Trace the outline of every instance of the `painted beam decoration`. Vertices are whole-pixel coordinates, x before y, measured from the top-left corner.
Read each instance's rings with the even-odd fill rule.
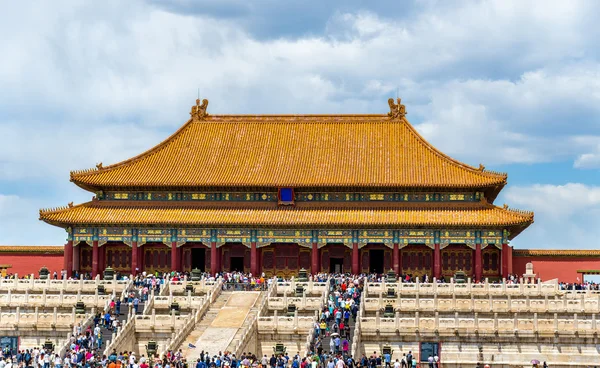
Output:
[[[256,233],[256,241],[258,247],[266,246],[272,243],[295,243],[301,246],[308,247],[312,246],[313,238],[313,231],[309,230],[258,230]]]
[[[394,241],[394,235],[395,231],[387,230],[363,230],[359,231],[358,238],[359,249],[369,244],[383,244],[388,247],[392,248]]]
[[[294,191],[294,202],[301,202],[479,202],[483,196],[483,192],[446,192],[442,193],[434,192],[408,192],[404,193],[394,192],[357,192],[351,193],[329,192],[310,192]],[[278,202],[277,192],[168,192],[155,191],[149,192],[127,191],[100,191],[95,194],[99,200],[150,201],[196,201],[205,202],[222,201],[245,202]]]
[[[318,243],[319,248],[332,243],[343,244],[349,247],[356,241],[361,249],[368,244],[382,244],[390,248],[397,242],[401,248],[410,245],[425,245],[431,248],[437,243],[443,248],[452,244],[463,244],[474,249],[476,244],[482,244],[482,249],[491,244],[501,249],[502,243],[508,243],[509,232],[504,229],[441,230],[427,229],[379,230],[319,230],[275,229],[271,230],[184,228],[135,228],[110,226],[101,228],[87,227],[67,227],[67,240],[71,240],[75,243],[85,242],[91,246],[94,239],[101,246],[109,242],[121,242],[131,247],[133,241],[137,241],[139,246],[148,243],[163,243],[169,246],[174,242],[179,246],[189,242],[201,243],[208,245],[213,241],[219,247],[226,243],[242,243],[249,248],[251,242],[256,242],[259,248],[274,243],[294,243],[304,247],[311,247],[313,243]]]

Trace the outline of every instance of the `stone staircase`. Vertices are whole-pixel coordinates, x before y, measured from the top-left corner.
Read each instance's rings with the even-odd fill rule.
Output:
[[[248,330],[253,324],[259,313],[259,309],[267,295],[267,292],[261,291],[259,297],[253,306],[250,310],[241,328],[239,328],[229,345],[227,350],[235,353],[239,343],[240,343],[240,340],[244,338]]]
[[[212,303],[201,320],[196,325],[194,329],[178,349],[182,349],[183,356],[189,360],[198,358],[202,347],[190,348],[188,344],[195,344],[205,331],[211,324],[221,309],[227,302],[231,296],[233,292],[226,291],[222,291],[218,298]]]

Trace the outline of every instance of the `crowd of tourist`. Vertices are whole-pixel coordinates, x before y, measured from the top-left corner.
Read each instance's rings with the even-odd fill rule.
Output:
[[[227,351],[213,354],[203,351],[197,352],[203,347],[193,347],[189,356],[183,356],[182,351],[170,352],[161,357],[146,358],[143,354],[138,359],[133,352],[113,352],[107,356],[101,355],[105,348],[101,330],[115,331],[120,325],[124,302],[137,314],[141,312],[140,308],[152,292],[159,293],[167,281],[176,282],[192,276],[188,273],[158,273],[150,274],[143,272],[133,278],[133,287],[123,301],[118,298],[110,302],[108,311],[96,314],[92,325],[84,329],[78,324],[74,326],[65,356],[58,356],[54,350],[40,347],[18,351],[3,349],[0,353],[0,368],[32,367],[39,368],[90,368],[94,367],[113,368],[354,368],[358,367],[365,368],[409,368],[417,366],[435,368],[441,366],[439,356],[429,356],[425,366],[411,352],[403,353],[401,358],[393,360],[389,353],[381,354],[376,353],[353,358],[351,351],[353,327],[357,317],[365,282],[380,282],[386,279],[386,274],[350,275],[320,273],[309,277],[316,282],[329,282],[329,297],[314,326],[314,337],[307,355],[296,354],[292,356],[285,353],[268,357],[244,352],[239,358]],[[208,280],[224,279],[224,289],[245,290],[265,290],[274,279],[240,272],[225,272],[212,276],[207,273],[200,275]],[[579,283],[559,283],[560,290],[600,290],[599,285],[591,282]],[[417,282],[427,283],[433,281],[426,275],[418,277],[402,274],[399,278],[402,282]],[[508,283],[520,282],[515,274],[507,278]],[[82,275],[73,275],[76,279]],[[443,278],[437,282],[446,282]]]

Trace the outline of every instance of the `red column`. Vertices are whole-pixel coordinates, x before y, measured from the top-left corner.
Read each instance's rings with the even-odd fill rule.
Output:
[[[72,275],[73,267],[74,251],[73,242],[74,241],[70,240],[65,244],[64,253],[64,269],[65,267],[67,277],[71,277]]]
[[[502,274],[502,278],[508,278],[508,258],[509,254],[508,248],[508,244],[502,244],[501,256],[502,262],[502,266],[501,270]]]
[[[250,255],[251,253],[250,268],[251,272],[253,276],[257,276],[259,272],[258,268],[258,264],[257,247],[256,242],[251,242],[251,250]]]
[[[131,268],[131,272],[133,276],[137,275],[138,268],[138,258],[139,254],[137,245],[137,241],[133,241],[132,244],[132,248],[131,261],[132,261]]]
[[[441,277],[441,257],[440,244],[434,244],[434,266],[433,275],[436,279],[440,279]]]
[[[171,267],[172,271],[180,271],[180,263],[179,256],[180,250],[177,246],[177,242],[172,242],[171,247]]]
[[[92,278],[95,278],[99,273],[99,251],[98,242],[97,240],[93,240],[92,251]]]
[[[311,253],[312,259],[312,269],[311,271],[313,275],[314,275],[320,272],[319,255],[318,243],[313,241],[312,246],[312,255]]]
[[[508,274],[513,274],[513,259],[512,254],[513,256],[513,248],[512,246],[508,246],[508,256],[507,260],[508,266]]]
[[[475,253],[475,260],[474,264],[475,270],[475,280],[478,281],[482,281],[482,253],[481,244],[476,244]]]
[[[216,242],[211,242],[211,274],[214,275],[218,272],[218,252],[216,246]]]
[[[356,275],[360,273],[359,256],[359,252],[358,243],[354,241],[353,245],[352,258],[352,266],[351,268],[352,274]]]
[[[393,247],[393,268],[394,272],[398,275],[400,275],[400,257],[399,244],[394,242]]]

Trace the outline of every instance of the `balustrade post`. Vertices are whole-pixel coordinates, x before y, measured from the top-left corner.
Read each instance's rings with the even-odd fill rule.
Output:
[[[420,289],[420,279],[418,276],[416,279],[416,290],[417,294],[419,293]]]
[[[596,313],[592,313],[592,330],[595,331],[597,330],[596,315]]]
[[[438,302],[437,293],[434,293],[434,310],[436,310],[437,312],[438,308]]]
[[[8,305],[10,305],[12,296],[12,289],[9,289],[8,292]]]
[[[506,293],[506,278],[503,278],[502,281],[502,293]]]
[[[526,310],[529,311],[530,307],[530,299],[529,295],[526,295]]]
[[[418,311],[420,307],[420,295],[418,291],[416,294],[416,297],[415,302],[416,300],[415,306]]]
[[[380,313],[378,309],[376,312],[376,316],[375,320],[376,324],[376,330],[379,330],[380,328]]]
[[[74,325],[76,318],[75,318],[76,316],[76,309],[74,305],[72,308],[71,317],[71,321]]]
[[[43,305],[46,306],[47,304],[47,297],[46,288],[44,288],[43,291]],[[49,278],[48,279],[49,281]]]
[[[452,309],[455,310],[456,310],[456,296],[453,292],[452,297]]]
[[[470,301],[470,308],[471,312],[473,312],[475,308],[474,307],[474,296],[473,294],[469,295],[471,296]]]
[[[485,293],[489,293],[490,292],[489,287],[489,280],[486,276],[484,283],[484,287]]]
[[[539,313],[535,312],[533,318],[534,331],[535,333],[538,329],[538,314]]]
[[[192,297],[191,292],[189,289],[188,292],[187,298],[188,304],[191,310],[192,304]]]
[[[567,296],[566,294],[563,298],[563,306],[566,312],[568,305],[568,301]]]
[[[298,328],[298,312],[297,308],[294,312],[294,319],[293,324],[294,330],[297,330]]]
[[[274,320],[274,330],[276,331],[278,327],[278,312],[276,309],[274,312],[273,322]]]
[[[518,330],[518,313],[515,312],[514,314],[513,325],[515,331]]]
[[[497,331],[498,329],[498,314],[496,311],[493,315],[494,321],[493,320],[494,326],[494,331]]]
[[[16,308],[16,323],[19,324],[20,320],[20,308],[18,305]]]
[[[544,295],[544,310],[547,312],[549,310],[549,306],[548,303],[549,305],[548,295]]]
[[[415,314],[415,328],[418,329],[420,328],[420,322],[419,311],[416,311]]]
[[[35,320],[35,324],[37,325],[39,321],[39,307],[37,306],[36,305],[34,314]]]
[[[304,309],[306,308],[307,300],[306,291],[303,291],[301,303],[301,307]]]
[[[434,326],[436,330],[439,330],[439,313],[436,309],[435,314],[435,319]]]
[[[172,310],[171,313],[171,326],[174,327],[175,325],[175,310]]]
[[[489,310],[492,311],[493,311],[494,307],[493,309],[493,299],[491,294],[488,294],[489,302]]]
[[[578,329],[578,317],[577,313],[574,313],[573,318],[573,327],[576,332]]]
[[[581,308],[580,307],[582,314],[585,310],[585,296],[586,295],[582,294],[580,296],[580,306]],[[589,288],[588,291],[586,292],[589,292]]]
[[[512,298],[510,294],[508,296],[507,294],[507,299],[508,303],[507,303],[509,313],[511,310],[512,312]]]
[[[455,312],[454,317],[454,328],[457,329],[459,328],[459,313],[457,312]]]
[[[28,304],[29,304],[29,290],[26,289],[25,292],[25,303]]]
[[[553,321],[554,329],[555,333],[558,333],[558,314],[556,313],[554,313],[553,317]]]
[[[378,300],[378,306],[380,307],[383,303],[383,294],[380,290]]]
[[[479,328],[478,316],[478,312],[475,312],[474,315],[474,326],[477,331]]]
[[[397,311],[395,313],[395,329],[398,330],[400,329],[400,313],[401,312]]]

